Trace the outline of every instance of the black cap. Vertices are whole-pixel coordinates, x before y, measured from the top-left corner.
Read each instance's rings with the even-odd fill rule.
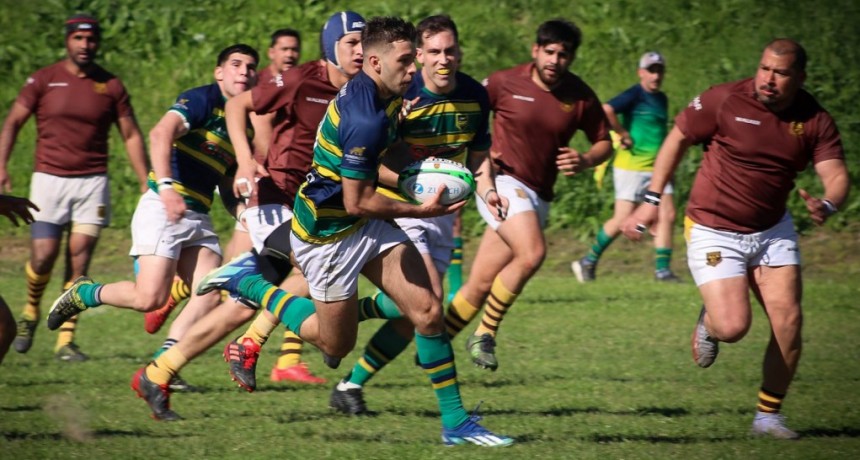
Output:
[[[93,16],[86,14],[76,14],[69,17],[65,22],[65,36],[67,37],[71,34],[78,31],[92,31],[96,36],[100,35],[100,26],[98,20]]]

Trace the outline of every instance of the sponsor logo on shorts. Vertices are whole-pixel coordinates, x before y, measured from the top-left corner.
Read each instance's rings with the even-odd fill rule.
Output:
[[[722,260],[721,256],[721,252],[717,251],[715,252],[710,252],[706,253],[707,265],[714,267],[718,265]]]

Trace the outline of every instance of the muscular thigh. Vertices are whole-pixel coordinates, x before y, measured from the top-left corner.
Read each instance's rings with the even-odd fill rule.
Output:
[[[393,247],[368,262],[362,272],[371,282],[384,291],[413,322],[417,316],[431,314],[432,309],[440,303],[433,298],[432,283],[425,260],[414,246],[407,242]]]

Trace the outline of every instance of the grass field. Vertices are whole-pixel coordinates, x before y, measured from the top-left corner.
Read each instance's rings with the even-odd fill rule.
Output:
[[[33,349],[26,356],[10,351],[0,369],[0,459],[272,458],[449,459],[517,458],[751,458],[812,459],[857,458],[860,453],[860,352],[858,231],[831,233],[825,230],[804,238],[805,314],[804,358],[783,410],[791,426],[804,436],[797,443],[749,437],[748,433],[760,378],[760,362],[767,338],[765,317],[757,310],[752,331],[742,343],[723,347],[718,363],[708,370],[697,369],[690,356],[688,340],[700,303],[680,255],[674,262],[677,272],[685,275],[686,284],[666,285],[651,281],[649,248],[620,241],[607,254],[594,284],[578,285],[566,267],[585,247],[579,242],[554,237],[549,259],[505,320],[498,350],[501,367],[495,374],[473,367],[462,350],[465,337],[455,339],[462,393],[468,408],[483,400],[482,411],[488,427],[516,438],[518,443],[504,451],[474,447],[444,448],[439,441],[438,411],[426,379],[412,364],[412,348],[380,374],[366,389],[367,403],[380,414],[371,418],[349,418],[333,413],[327,406],[331,385],[314,387],[273,384],[266,378],[275,358],[277,338],[265,349],[258,368],[259,389],[248,395],[230,383],[218,346],[184,369],[183,377],[204,390],[196,394],[173,394],[173,408],[187,419],[173,424],[152,421],[145,403],[135,398],[128,385],[131,376],[159,345],[164,336],[148,336],[142,329],[142,315],[106,307],[83,314],[77,341],[92,360],[79,364],[61,364],[51,358],[55,334],[40,326]],[[17,316],[25,297],[21,268],[27,255],[25,238],[0,238],[0,290]],[[125,229],[111,229],[101,243],[91,275],[102,281],[131,277]],[[315,372],[335,382],[353,362],[348,358],[338,372],[324,368],[318,351],[308,348],[305,357]],[[43,304],[48,306],[60,288],[57,271]],[[360,340],[362,346],[377,324],[363,323]]]

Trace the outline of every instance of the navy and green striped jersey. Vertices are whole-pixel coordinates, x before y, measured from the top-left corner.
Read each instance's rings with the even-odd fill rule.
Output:
[[[386,100],[379,99],[374,81],[362,72],[345,85],[330,104],[317,132],[311,169],[306,180],[299,189],[293,209],[292,230],[301,240],[313,243],[329,243],[345,238],[366,223],[366,219],[348,215],[343,204],[342,178],[361,180],[377,178],[379,162],[389,146],[397,137],[397,116],[402,104],[402,97],[396,97]]]
[[[207,214],[212,205],[215,188],[225,175],[232,175],[236,167],[235,153],[227,132],[224,111],[226,100],[217,84],[213,84],[195,88],[181,93],[168,111],[175,113],[181,117],[188,128],[188,132],[174,141],[171,156],[171,176],[174,181],[173,187],[184,199],[189,209]],[[150,172],[148,184],[150,189],[157,192],[154,173]]]
[[[418,100],[400,127],[401,138],[407,145],[413,161],[432,157],[448,159],[468,166],[467,152],[489,150],[491,143],[489,128],[489,97],[483,85],[464,73],[457,72],[454,90],[447,94],[435,94],[427,89],[420,71],[414,78],[403,99],[412,101],[418,96]],[[407,201],[400,191],[391,187],[380,186],[379,192],[388,197]]]

